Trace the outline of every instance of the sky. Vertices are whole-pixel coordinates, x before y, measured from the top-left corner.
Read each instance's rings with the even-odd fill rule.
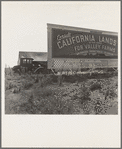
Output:
[[[8,67],[8,66],[12,67],[17,64],[18,56],[20,51],[46,52],[47,52],[47,23],[54,24],[77,27],[100,30],[116,32],[120,32],[120,1],[110,1],[106,2],[102,1],[103,2],[97,1],[81,1],[77,2],[73,1],[73,2],[69,1],[65,2],[66,1],[59,1],[55,2],[51,1],[35,1],[37,2],[32,1],[28,2],[29,1],[2,1],[2,19],[1,17],[2,23],[2,41],[1,39],[2,45],[2,60],[4,64]]]

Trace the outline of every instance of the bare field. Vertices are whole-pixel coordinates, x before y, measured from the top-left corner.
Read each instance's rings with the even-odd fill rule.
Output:
[[[94,115],[99,114],[118,114],[118,78],[116,73],[111,72],[100,74],[95,73],[91,75],[87,74],[78,75],[70,76],[63,76],[62,82],[58,76],[48,75],[41,75],[43,74],[35,75],[25,74],[21,75],[15,74],[10,70],[6,70],[5,73],[5,114],[90,114]]]

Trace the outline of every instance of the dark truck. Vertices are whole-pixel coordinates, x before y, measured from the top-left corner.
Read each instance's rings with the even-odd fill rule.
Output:
[[[47,69],[47,61],[33,61],[33,59],[31,58],[21,58],[20,61],[20,65],[17,65],[12,68],[15,73],[19,73],[20,74],[24,72],[38,73],[47,74],[52,73],[51,69]]]

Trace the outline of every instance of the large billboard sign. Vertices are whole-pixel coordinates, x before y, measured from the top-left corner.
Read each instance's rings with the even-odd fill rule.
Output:
[[[118,51],[118,37],[117,33],[111,32],[102,31],[86,29],[70,27],[65,26],[48,24],[48,67],[50,68],[54,68],[54,69],[58,67],[63,68],[70,67],[72,65],[77,65],[74,67],[82,68],[99,67],[117,67]]]

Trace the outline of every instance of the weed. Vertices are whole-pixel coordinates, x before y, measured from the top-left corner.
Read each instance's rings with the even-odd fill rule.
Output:
[[[52,84],[52,76],[50,75],[44,75],[40,77],[38,77],[38,81],[36,82],[40,82],[40,87],[44,87],[50,84]]]
[[[14,73],[12,69],[13,68],[8,67],[10,68],[5,68],[5,77],[6,75],[10,76],[14,75]]]
[[[83,83],[80,90],[80,93],[81,97],[80,95],[81,104],[84,104],[82,103],[88,100],[90,100],[89,95],[90,97],[90,92],[89,87],[88,89],[85,85],[85,83]]]
[[[55,93],[55,91],[47,87],[43,87],[45,88],[42,88],[39,90],[40,89],[34,90],[34,94],[35,96],[40,98],[41,96],[43,98],[54,95]]]
[[[19,93],[21,89],[19,88],[21,87],[15,87],[17,88],[13,88],[12,92],[15,93]]]
[[[102,88],[100,84],[98,83],[99,82],[95,83],[90,86],[90,90],[92,91],[101,89]]]
[[[8,90],[13,88],[17,86],[16,85],[8,81],[5,81],[5,90]]]
[[[19,105],[19,111],[16,110],[16,113],[20,113],[37,114],[71,114],[73,111],[73,102],[70,100],[61,100],[63,99],[56,94],[56,90],[53,90],[49,88],[45,87],[46,88],[42,88],[39,90],[34,90],[32,94],[28,93],[23,93],[24,95],[25,100],[26,98],[26,103],[21,103],[23,104]]]
[[[24,81],[23,84],[23,89],[28,89],[33,86],[33,83],[31,82]]]

